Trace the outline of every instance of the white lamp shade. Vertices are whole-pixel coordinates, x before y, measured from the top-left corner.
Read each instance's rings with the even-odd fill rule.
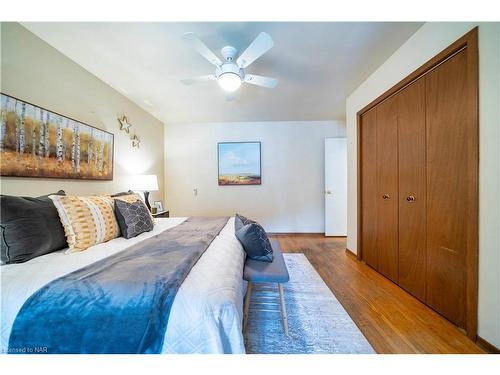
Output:
[[[142,191],[142,192],[146,191],[150,192],[159,190],[158,186],[157,175],[136,175],[131,179],[130,188],[134,191]]]

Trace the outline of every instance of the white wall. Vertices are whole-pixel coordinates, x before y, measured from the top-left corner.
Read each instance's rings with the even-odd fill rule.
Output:
[[[345,137],[345,125],[340,122],[320,122],[266,122],[244,123],[211,123],[167,125],[165,133],[166,155],[166,205],[175,216],[201,215],[233,215],[237,212],[261,222],[268,232],[324,232],[324,137]],[[262,141],[262,186],[218,186],[217,173],[217,141]],[[193,188],[198,188],[198,195],[194,197]]]
[[[479,287],[479,336],[500,348],[500,199],[500,133],[499,129],[500,85],[500,23],[479,24],[480,96],[480,222]],[[477,25],[473,23],[426,23],[381,66],[346,99],[346,115],[348,146],[348,234],[347,247],[355,253],[357,249],[357,154],[356,113],[366,105]]]
[[[61,179],[1,177],[1,194],[37,196],[63,189],[69,194],[81,194],[112,193],[129,189],[129,176],[136,174],[154,174],[158,176],[160,191],[153,193],[150,200],[164,199],[163,179],[164,181],[163,123],[158,120],[93,75],[46,43],[17,23],[1,23],[1,92],[16,97],[107,131],[114,133],[114,181],[89,181]],[[132,148],[128,133],[119,130],[118,117],[127,115],[142,143],[140,149]]]

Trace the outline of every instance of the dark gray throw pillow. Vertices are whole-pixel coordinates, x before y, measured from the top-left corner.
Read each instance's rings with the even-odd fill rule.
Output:
[[[36,257],[67,247],[66,239],[64,229],[61,223],[57,210],[48,195],[39,197],[24,197],[4,195],[0,195],[0,210],[1,260],[2,264],[19,263],[25,262]],[[65,195],[64,191],[61,190],[53,195]]]
[[[236,236],[242,245],[247,255],[250,259],[267,262],[273,262],[273,250],[271,244],[265,231],[258,223],[253,222],[245,225],[236,232]]]
[[[153,229],[154,225],[148,209],[142,200],[138,200],[133,203],[129,203],[118,199],[115,202],[115,214],[123,237],[128,239],[136,236],[142,233],[150,231]]]
[[[245,217],[236,213],[235,216],[235,233],[239,230],[244,226],[248,224],[255,223],[257,223],[256,222]]]
[[[126,191],[128,192],[122,192],[116,193],[111,195],[111,197],[118,197],[126,195],[134,194],[135,193],[131,190]]]

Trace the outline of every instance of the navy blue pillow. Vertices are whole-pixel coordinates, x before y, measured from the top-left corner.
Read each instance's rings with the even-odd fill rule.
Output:
[[[258,223],[253,222],[243,226],[243,227],[236,231],[236,236],[242,245],[248,257],[254,260],[268,262],[273,262],[273,250],[271,244],[265,231]]]
[[[248,224],[255,223],[257,223],[256,222],[245,217],[241,215],[237,214],[235,216],[235,233],[239,230],[244,226]]]

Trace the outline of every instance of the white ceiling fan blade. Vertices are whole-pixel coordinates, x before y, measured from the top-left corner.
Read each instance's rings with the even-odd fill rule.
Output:
[[[275,88],[278,82],[278,80],[274,78],[257,75],[250,74],[246,74],[244,80],[247,83],[268,88]]]
[[[195,77],[184,79],[183,79],[180,81],[186,85],[190,85],[194,83],[200,83],[205,82],[218,80],[217,79],[215,75],[206,75],[204,76]]]
[[[183,35],[183,40],[198,52],[202,56],[208,60],[211,63],[216,66],[221,66],[222,62],[199,38],[196,33],[188,32]]]
[[[266,32],[261,32],[257,37],[237,59],[236,62],[240,68],[244,68],[248,66],[271,48],[273,47],[274,43],[270,36]]]

